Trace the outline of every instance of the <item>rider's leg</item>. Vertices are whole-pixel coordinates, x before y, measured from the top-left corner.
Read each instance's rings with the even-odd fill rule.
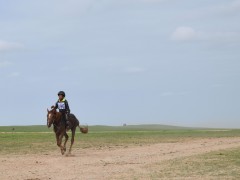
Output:
[[[71,124],[69,120],[69,115],[67,114],[65,114],[66,124],[66,126],[69,130],[71,128]]]
[[[66,126],[66,118],[65,113],[62,113],[62,118],[61,119],[62,123]]]

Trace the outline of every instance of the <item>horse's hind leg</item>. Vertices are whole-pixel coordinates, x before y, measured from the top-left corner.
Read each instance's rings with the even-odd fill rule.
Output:
[[[70,155],[71,153],[73,143],[74,145],[74,140],[76,128],[75,126],[72,130],[71,144],[70,146],[69,153]]]
[[[68,140],[69,137],[67,133],[64,134],[65,138],[64,146],[64,150],[66,153],[66,144]]]

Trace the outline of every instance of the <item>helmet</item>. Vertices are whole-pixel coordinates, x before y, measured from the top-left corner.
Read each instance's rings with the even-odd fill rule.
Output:
[[[59,93],[58,91],[58,96],[61,95],[65,97],[65,92],[64,91],[60,91]]]

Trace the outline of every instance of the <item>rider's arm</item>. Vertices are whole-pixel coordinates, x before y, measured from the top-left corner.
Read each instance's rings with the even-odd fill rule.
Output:
[[[56,110],[58,108],[58,104],[57,101],[54,107],[54,104],[51,108]]]
[[[66,107],[66,113],[70,114],[70,110],[69,105],[67,99],[65,102],[65,107],[66,105],[65,109]]]

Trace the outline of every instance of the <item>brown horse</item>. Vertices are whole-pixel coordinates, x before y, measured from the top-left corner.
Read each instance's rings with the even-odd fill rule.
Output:
[[[61,151],[61,152],[63,156],[66,151],[66,144],[68,140],[68,136],[67,131],[65,124],[62,119],[62,113],[59,112],[52,108],[53,109],[49,111],[47,108],[47,125],[49,129],[53,123],[53,129],[55,133],[56,137],[57,144]],[[88,127],[81,127],[80,128],[78,119],[72,114],[70,114],[68,118],[71,124],[71,126],[70,128],[72,132],[71,145],[70,144],[69,154],[71,153],[73,142],[74,144],[74,139],[76,128],[77,127],[79,127],[81,132],[85,134],[88,133]],[[62,141],[64,135],[65,139],[64,145],[62,145]]]

